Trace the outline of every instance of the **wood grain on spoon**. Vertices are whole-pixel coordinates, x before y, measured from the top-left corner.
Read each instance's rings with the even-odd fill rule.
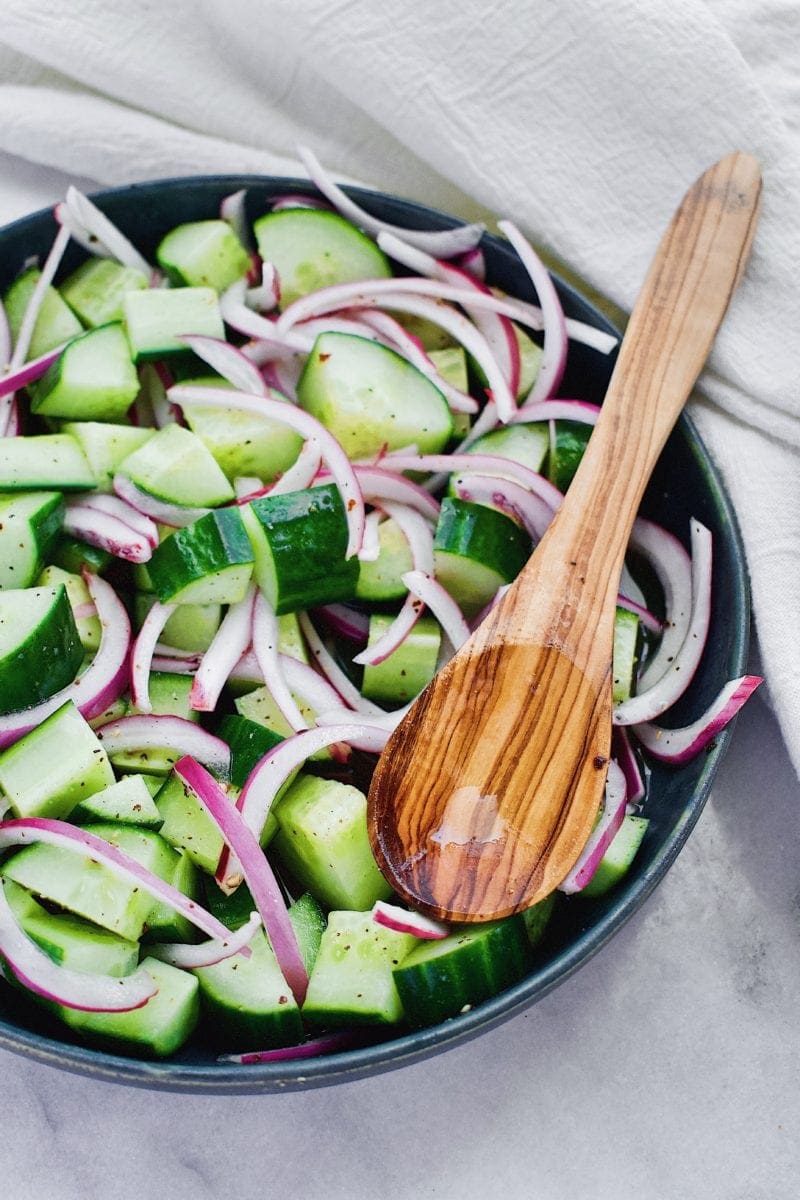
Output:
[[[659,247],[633,311],[599,419],[579,469],[558,514],[518,579],[465,645],[432,681],[392,736],[376,768],[367,805],[370,839],[379,865],[398,893],[425,912],[450,920],[482,922],[524,909],[556,888],[577,861],[600,809],[610,751],[613,624],[620,572],[633,521],[653,467],[705,361],[745,263],[756,224],[761,183],[756,159],[734,152],[705,172],[685,196]]]

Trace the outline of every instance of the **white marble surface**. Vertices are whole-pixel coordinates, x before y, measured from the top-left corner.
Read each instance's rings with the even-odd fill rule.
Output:
[[[800,1036],[798,1032],[800,891],[798,786],[767,705],[757,697],[740,717],[734,742],[700,822],[664,883],[616,938],[572,979],[525,1014],[466,1046],[402,1071],[317,1092],[231,1099],[150,1093],[71,1076],[6,1053],[0,1054],[0,1195],[6,1200],[203,1200],[290,1197],[300,1200],[478,1200],[497,1195],[516,1200],[794,1200],[800,1191]],[[64,177],[0,155],[0,222],[59,197]]]

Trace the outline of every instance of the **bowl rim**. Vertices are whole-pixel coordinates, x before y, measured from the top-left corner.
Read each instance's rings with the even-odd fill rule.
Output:
[[[400,1035],[393,1039],[340,1051],[318,1058],[254,1064],[189,1063],[176,1059],[147,1061],[64,1041],[0,1020],[0,1047],[35,1061],[95,1079],[138,1087],[193,1094],[265,1094],[335,1085],[404,1067],[462,1044],[517,1015],[567,980],[592,958],[637,911],[667,873],[697,823],[733,733],[735,719],[715,739],[705,758],[694,791],[654,862],[627,884],[619,886],[605,911],[547,963],[534,968],[523,980],[470,1010],[440,1024]],[[684,411],[677,424],[705,482],[707,497],[724,526],[731,557],[732,587],[738,603],[732,618],[729,658],[736,674],[745,670],[749,644],[750,600],[744,548],[736,514],[719,473],[690,417]],[[166,191],[212,185],[239,188],[280,186],[282,190],[320,195],[308,178],[250,174],[213,174],[149,180],[91,192],[91,198],[99,202],[139,197],[148,190]],[[464,223],[460,218],[409,199],[371,188],[344,186],[345,193],[368,209],[371,200],[391,205],[420,220],[426,228],[447,229]],[[621,338],[621,332],[581,289],[550,271],[560,293],[588,306],[594,325]],[[0,228],[0,241],[32,229],[53,216],[52,206],[24,216]],[[491,245],[504,243],[488,230],[484,235]]]

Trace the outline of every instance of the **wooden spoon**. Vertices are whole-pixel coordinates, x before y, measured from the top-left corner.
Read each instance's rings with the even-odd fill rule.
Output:
[[[610,752],[612,705],[611,666],[615,607],[622,564],[633,522],[652,469],[704,363],[746,261],[757,220],[761,181],[757,160],[741,152],[727,156],[703,174],[685,196],[661,242],[631,317],[597,425],[560,511],[519,577],[469,640],[423,692],[390,739],[376,769],[369,794],[368,821],[371,844],[382,871],[399,894],[428,914],[456,921],[488,921],[528,907],[554,889],[575,865],[601,805]]]

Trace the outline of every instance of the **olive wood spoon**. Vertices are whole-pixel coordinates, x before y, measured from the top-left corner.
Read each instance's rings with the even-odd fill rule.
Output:
[[[634,308],[597,425],[569,491],[549,529],[521,574],[471,637],[426,688],[390,738],[375,770],[368,801],[368,834],[380,868],[395,890],[421,911],[454,921],[487,921],[526,908],[556,888],[578,860],[601,806],[609,758],[612,721],[611,666],[616,595],[630,532],[649,476],[707,357],[746,260],[756,224],[761,184],[757,161],[737,151],[707,170],[686,194],[660,244]]]

